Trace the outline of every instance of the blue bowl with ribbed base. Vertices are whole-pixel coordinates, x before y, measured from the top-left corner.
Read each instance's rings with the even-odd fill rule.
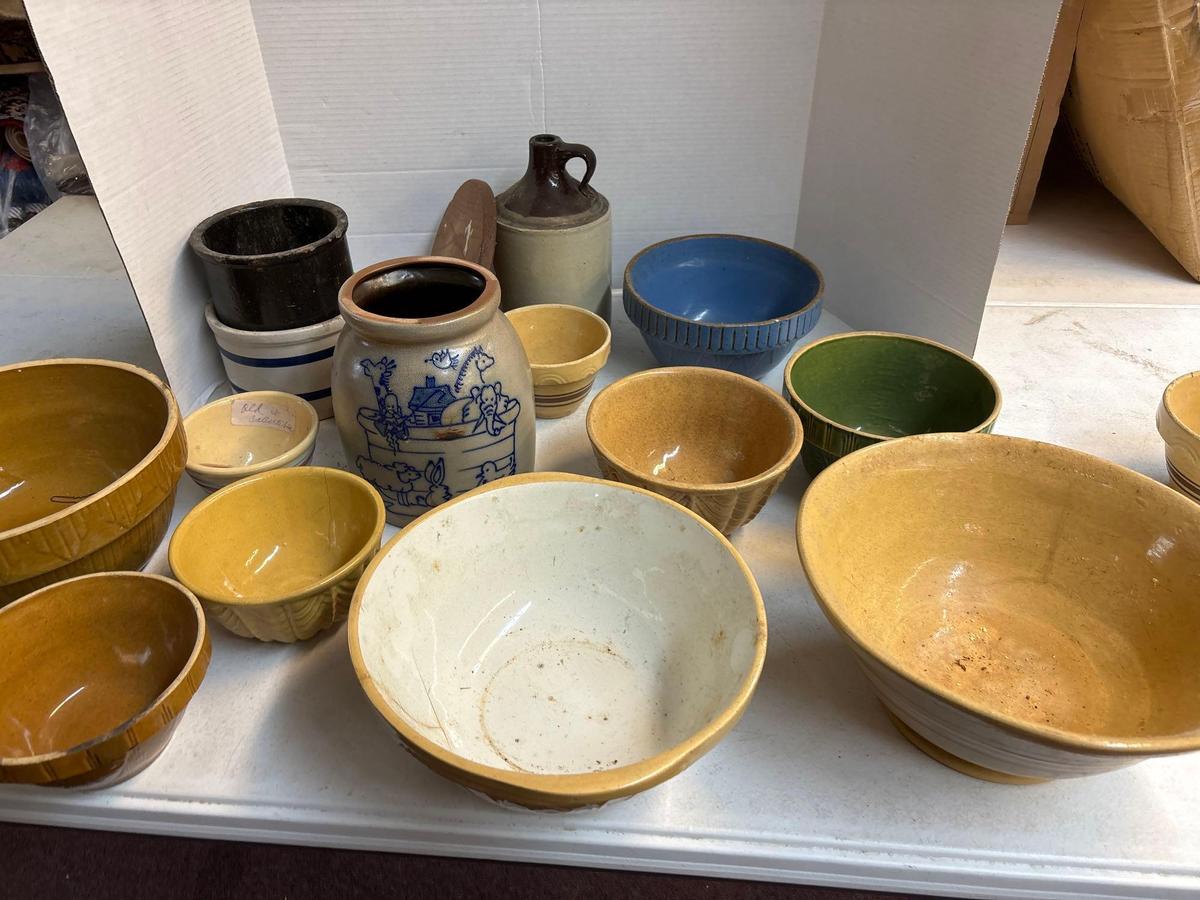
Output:
[[[651,245],[636,254],[625,269],[623,303],[626,314],[639,329],[654,356],[662,366],[707,366],[760,378],[786,358],[792,345],[815,326],[820,316],[823,278],[815,265],[795,250],[761,239],[729,234],[704,234],[676,238]]]

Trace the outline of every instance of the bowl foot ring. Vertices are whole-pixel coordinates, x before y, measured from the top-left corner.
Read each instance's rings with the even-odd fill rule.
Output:
[[[930,757],[940,763],[963,774],[979,779],[996,783],[1025,785],[1045,783],[1048,779],[1018,776],[986,768],[961,758],[934,744],[916,732],[889,710],[887,714],[895,727],[909,742]]]

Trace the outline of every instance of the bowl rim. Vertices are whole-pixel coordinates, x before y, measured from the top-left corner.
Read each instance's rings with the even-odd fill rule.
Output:
[[[135,746],[167,727],[180,715],[197,691],[210,663],[211,647],[206,617],[198,599],[187,587],[175,579],[149,572],[116,571],[85,574],[57,582],[25,595],[0,609],[0,618],[7,611],[69,585],[86,580],[151,580],[165,584],[189,602],[196,620],[197,630],[195,640],[188,658],[168,686],[139,712],[101,735],[66,749],[51,751],[34,756],[0,757],[0,769],[15,771],[58,763],[74,756],[85,763],[83,773],[99,769],[128,754]],[[131,745],[123,738],[163,706],[171,707],[158,725],[137,738]],[[56,781],[68,776],[58,776],[49,780]],[[104,747],[111,742],[117,742],[111,747]]]
[[[256,268],[291,262],[299,258],[309,257],[325,247],[344,239],[348,229],[348,216],[342,208],[328,201],[309,198],[277,197],[248,202],[214,212],[195,226],[189,234],[187,244],[197,258],[206,263],[212,262],[229,267]],[[305,244],[279,251],[250,254],[226,253],[212,249],[205,241],[208,231],[219,222],[232,217],[267,209],[284,207],[316,209],[333,216],[334,224],[324,235]]]
[[[386,511],[380,494],[367,482],[359,476],[341,469],[321,466],[306,466],[267,470],[234,482],[219,489],[203,499],[183,517],[171,537],[168,549],[168,563],[177,580],[207,602],[223,606],[257,608],[294,602],[322,592],[347,578],[354,569],[362,564],[379,546],[386,521]],[[192,585],[179,573],[178,560],[196,522],[235,491],[252,490],[264,482],[273,479],[311,479],[319,475],[326,479],[330,477],[343,481],[371,499],[375,513],[375,522],[369,537],[349,560],[327,575],[305,587],[285,594],[266,596],[240,597],[212,596]]]
[[[536,314],[525,311],[550,309],[559,310],[567,310],[573,313],[580,313],[603,326],[604,339],[600,346],[584,355],[573,359],[557,363],[536,363],[529,361],[532,372],[548,374],[558,372],[570,367],[577,367],[587,363],[596,363],[596,370],[602,367],[607,360],[611,349],[611,328],[603,317],[589,310],[571,304],[557,303],[547,303],[524,306],[505,311],[505,315],[516,330],[514,315],[518,318]],[[517,329],[519,339],[521,332]]]
[[[0,532],[0,546],[8,540],[62,521],[87,507],[101,502],[136,479],[160,457],[181,428],[181,418],[177,401],[166,383],[151,372],[137,365],[113,360],[76,357],[67,357],[23,362],[0,366],[0,376],[16,370],[54,366],[97,366],[121,370],[139,377],[150,383],[164,399],[167,409],[166,422],[156,443],[133,467],[101,489],[80,500],[50,514]],[[169,496],[175,495],[172,487]]]
[[[854,428],[829,418],[816,410],[798,394],[792,382],[792,369],[801,356],[815,347],[841,340],[869,337],[893,338],[926,345],[957,357],[965,361],[986,379],[994,392],[994,403],[989,415],[977,425],[968,430],[948,433],[981,433],[993,427],[999,416],[1003,403],[1002,393],[999,384],[989,371],[970,356],[940,342],[919,336],[896,332],[878,331],[847,331],[827,336],[802,346],[793,353],[784,366],[784,389],[792,403],[802,407],[805,413],[837,430],[881,442],[891,441],[915,435],[884,435]]]
[[[1194,734],[1141,738],[1126,736],[1090,736],[1058,727],[1023,721],[1014,716],[999,712],[977,701],[957,695],[916,672],[895,654],[880,651],[859,631],[849,625],[826,597],[832,593],[822,576],[816,572],[812,557],[806,549],[807,535],[813,527],[806,514],[814,496],[813,488],[836,477],[849,466],[861,466],[875,454],[897,453],[918,443],[935,444],[1006,444],[1013,447],[1037,450],[1075,459],[1083,466],[1102,470],[1138,485],[1147,486],[1187,515],[1200,519],[1200,506],[1168,487],[1142,474],[1091,454],[1046,442],[1011,436],[985,433],[949,432],[909,436],[871,445],[837,460],[815,478],[800,502],[796,524],[796,538],[801,564],[815,599],[829,622],[854,647],[899,677],[960,711],[974,715],[1023,739],[1033,740],[1071,751],[1110,756],[1143,756],[1172,754],[1200,749],[1200,729]]]
[[[470,786],[512,797],[530,806],[563,808],[596,804],[645,790],[673,776],[711,748],[735,725],[752,697],[764,665],[767,641],[767,619],[761,592],[752,571],[730,541],[702,517],[663,496],[635,486],[564,472],[536,472],[509,476],[457,496],[414,519],[387,542],[365,570],[354,592],[348,617],[347,636],[352,663],[360,685],[373,706],[425,763],[464,777]],[[497,490],[547,483],[578,483],[639,494],[694,521],[719,541],[745,579],[755,611],[756,625],[754,656],[733,699],[707,723],[679,743],[643,760],[597,772],[565,774],[540,774],[507,770],[472,761],[439,745],[417,732],[393,709],[375,683],[363,659],[359,636],[359,619],[365,591],[380,564],[413,528],[449,507]]]
[[[734,492],[769,481],[786,473],[795,462],[804,445],[804,427],[799,415],[779,394],[757,380],[728,370],[697,366],[678,366],[645,369],[620,378],[600,390],[589,405],[585,419],[586,432],[592,447],[620,472],[638,481],[671,492],[693,494],[716,494]],[[782,456],[768,468],[748,478],[727,482],[693,482],[668,480],[632,468],[613,454],[610,448],[598,438],[594,420],[597,403],[615,388],[642,380],[683,375],[728,381],[758,392],[777,408],[786,412],[787,420],[791,426],[791,441]]]
[[[215,466],[195,460],[190,448],[185,468],[188,473],[232,481],[275,468],[286,466],[303,456],[315,443],[320,419],[316,411],[310,402],[294,394],[276,390],[254,390],[228,395],[209,402],[190,413],[183,420],[183,429],[186,440],[188,431],[188,422],[219,406],[232,403],[239,399],[261,399],[265,401],[283,402],[305,413],[309,420],[306,428],[299,441],[285,452],[245,466]]]
[[[825,281],[821,269],[807,257],[795,249],[766,239],[732,233],[715,233],[681,235],[656,242],[641,249],[627,263],[624,274],[623,287],[624,293],[662,317],[689,325],[707,326],[714,329],[759,327],[800,317],[811,311],[821,302],[825,287]],[[632,276],[633,267],[645,255],[665,245],[700,239],[713,238],[751,242],[779,249],[789,254],[806,266],[817,276],[817,289],[805,305],[784,315],[758,320],[735,322],[702,321],[677,315],[649,302],[633,285]]]
[[[1179,375],[1167,385],[1163,392],[1161,401],[1162,409],[1175,425],[1196,441],[1200,441],[1200,431],[1184,423],[1179,417],[1172,404],[1172,396],[1177,388],[1184,382],[1194,379],[1200,379],[1200,370]]]

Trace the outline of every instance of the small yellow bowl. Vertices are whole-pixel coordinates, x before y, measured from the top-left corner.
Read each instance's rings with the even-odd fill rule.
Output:
[[[386,512],[379,494],[362,478],[335,468],[307,467],[274,470],[245,478],[203,500],[182,520],[171,540],[168,559],[177,578],[199,596],[206,609],[225,627],[239,636],[282,642],[305,640],[345,618],[354,588],[365,567],[380,547]]]
[[[611,346],[611,331],[603,318],[585,309],[565,304],[539,304],[512,310],[506,313],[522,342],[532,370],[536,414],[538,418],[558,418],[566,416],[578,408],[592,388],[595,377],[608,360]]]
[[[778,487],[801,451],[804,436],[800,417],[779,394],[749,377],[714,368],[682,367],[645,370],[618,380],[598,393],[588,409],[586,427],[599,467],[606,478],[651,490],[688,507],[726,534],[752,520]]]
[[[1171,483],[1182,493],[1200,503],[1200,370],[1178,377],[1165,389],[1156,419],[1158,430],[1165,443],[1166,460]]]
[[[215,400],[195,411],[183,421],[188,450],[186,470],[191,479],[207,490],[212,491],[254,474],[271,470],[305,465],[311,460],[315,447],[319,418],[312,405],[298,396],[276,391],[251,391]]]
[[[205,616],[196,598],[178,583],[156,575],[120,572],[80,576],[36,591],[0,610],[0,782],[99,787],[123,781],[149,765],[163,750],[205,674],[211,656]]]

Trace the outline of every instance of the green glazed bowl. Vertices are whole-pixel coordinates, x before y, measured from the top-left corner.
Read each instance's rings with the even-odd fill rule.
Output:
[[[800,348],[785,366],[784,391],[803,421],[804,443],[801,455],[805,468],[813,477],[836,460],[856,450],[889,439],[933,432],[990,432],[1001,408],[1001,392],[993,377],[969,357],[937,342],[914,336],[883,332],[853,332],[831,336]]]

